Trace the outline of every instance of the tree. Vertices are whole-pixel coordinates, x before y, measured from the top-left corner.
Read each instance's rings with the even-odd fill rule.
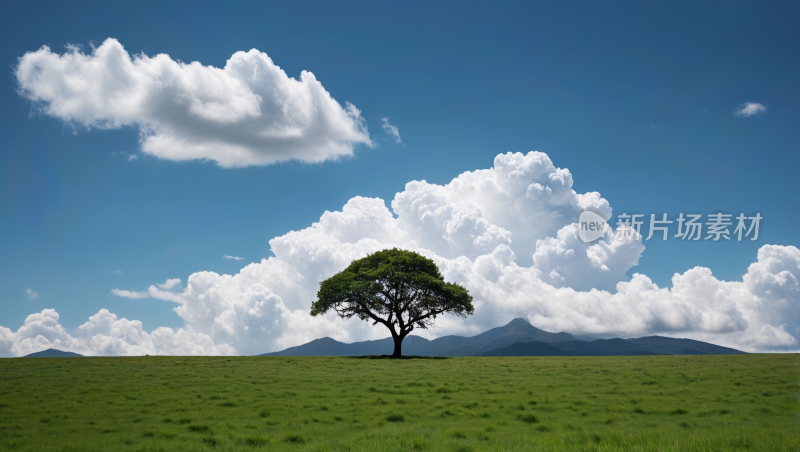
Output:
[[[345,319],[356,317],[362,320],[372,320],[374,325],[380,323],[390,330],[394,343],[393,358],[400,358],[403,339],[415,329],[427,329],[440,314],[449,313],[463,318],[474,313],[472,298],[466,289],[456,284],[445,282],[434,262],[417,253],[394,248],[377,252],[352,262],[345,270],[320,283],[317,300],[312,303],[311,315],[316,316],[332,310]]]

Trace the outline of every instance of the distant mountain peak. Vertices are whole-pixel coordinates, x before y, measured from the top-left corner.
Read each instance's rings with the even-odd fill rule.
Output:
[[[523,318],[516,318],[512,320],[505,326],[516,326],[531,327],[535,328],[530,322]]]
[[[26,358],[48,358],[73,357],[82,357],[83,355],[71,352],[63,351],[53,348],[51,348],[46,350],[29,354],[21,357]]]
[[[620,339],[600,340],[588,337],[577,338],[566,332],[553,333],[537,328],[524,318],[515,318],[505,325],[468,337],[449,335],[430,340],[415,336],[408,336],[403,343],[404,355],[447,356],[593,356],[679,354],[730,354],[743,352],[697,341],[654,336],[636,339]],[[278,352],[268,353],[260,356],[335,356],[378,355],[390,353],[394,346],[390,338],[346,344],[326,337]]]
[[[534,326],[527,320],[523,318],[515,318],[499,329],[504,330],[504,334],[525,334],[538,335],[564,334],[566,333],[551,333],[540,329]]]

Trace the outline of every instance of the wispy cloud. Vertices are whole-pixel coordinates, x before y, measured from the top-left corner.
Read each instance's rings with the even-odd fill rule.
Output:
[[[172,279],[167,279],[164,283],[152,285],[149,287],[147,291],[135,291],[116,289],[111,290],[112,294],[119,297],[131,299],[141,299],[153,297],[173,301],[178,300],[177,295],[171,292],[166,292],[173,288],[181,283],[181,278],[174,278]]]
[[[385,117],[381,119],[383,129],[389,136],[394,138],[398,144],[402,144],[402,142],[399,131],[398,127],[389,123],[389,117]]]
[[[760,114],[766,114],[767,110],[767,107],[759,103],[747,102],[745,104],[741,105],[739,109],[734,112],[734,116],[740,116],[747,117]]]
[[[112,289],[112,294],[124,298],[135,299],[139,299],[148,298],[149,294],[145,292],[137,292],[133,291],[116,289]]]
[[[138,159],[138,155],[133,154],[129,154],[125,152],[119,151],[121,152],[112,152],[112,155],[120,155],[126,157],[127,161],[133,161]]]
[[[230,259],[238,261],[243,260],[243,258],[242,257],[238,257],[229,255],[224,255],[223,258],[226,259]]]
[[[37,293],[31,289],[27,289],[26,291],[27,297],[31,300],[33,300],[39,297],[38,293]]]
[[[161,284],[157,284],[161,289],[168,290],[177,285],[180,284],[181,280],[180,278],[175,278],[173,279],[167,279],[166,283]]]

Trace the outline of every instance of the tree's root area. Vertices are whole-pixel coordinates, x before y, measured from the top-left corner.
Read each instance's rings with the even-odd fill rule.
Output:
[[[345,356],[346,358],[361,359],[448,359],[451,357],[439,356],[423,356],[403,355],[396,357],[392,355],[360,355],[358,356]]]

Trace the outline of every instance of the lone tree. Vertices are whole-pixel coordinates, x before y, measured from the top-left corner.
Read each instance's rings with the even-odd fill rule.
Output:
[[[311,315],[316,316],[333,310],[341,317],[347,319],[355,316],[362,320],[368,320],[385,325],[390,330],[394,343],[393,358],[400,358],[403,339],[415,329],[427,329],[438,315],[449,313],[464,318],[473,313],[472,298],[466,289],[456,284],[445,282],[434,262],[417,253],[394,248],[374,253],[351,263],[345,270],[320,283],[317,300],[312,303]]]

